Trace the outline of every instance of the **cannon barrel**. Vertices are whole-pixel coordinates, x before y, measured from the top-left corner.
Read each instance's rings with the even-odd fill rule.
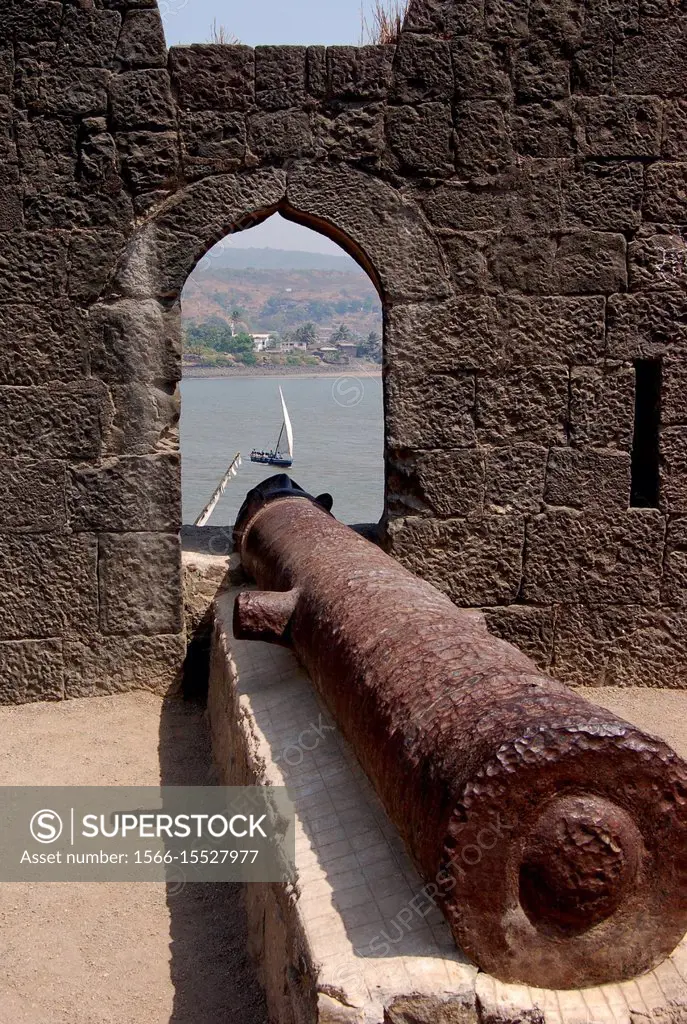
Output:
[[[329,515],[332,500],[310,498],[285,476],[278,476],[249,493],[236,524],[235,537],[244,568],[262,590],[239,594],[233,615],[236,637],[291,644],[354,750],[423,877],[431,883],[458,945],[483,969],[503,981],[553,988],[572,988],[632,978],[652,968],[673,951],[687,929],[687,766],[670,747],[542,674],[517,648],[489,634],[481,613],[457,608],[442,592],[411,574],[383,551]]]

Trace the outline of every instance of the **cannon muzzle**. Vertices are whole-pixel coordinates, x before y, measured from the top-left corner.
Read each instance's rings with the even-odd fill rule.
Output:
[[[262,590],[239,595],[235,609],[235,635],[292,645],[376,789],[422,876],[433,884],[457,943],[482,968],[504,981],[553,988],[572,988],[628,979],[652,969],[673,950],[687,929],[687,766],[671,748],[539,672],[531,660],[513,646],[488,634],[482,613],[459,609],[442,592],[412,575],[381,550],[330,516],[331,501],[312,498],[282,475],[251,491],[236,523],[235,537],[244,567]]]

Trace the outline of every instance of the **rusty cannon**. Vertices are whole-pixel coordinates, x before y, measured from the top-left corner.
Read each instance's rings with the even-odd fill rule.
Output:
[[[248,494],[234,531],[243,566],[262,590],[239,594],[233,616],[236,637],[292,645],[375,787],[424,879],[436,883],[442,908],[458,945],[484,970],[502,980],[552,988],[572,988],[632,978],[652,968],[672,952],[687,930],[687,766],[670,747],[542,674],[524,653],[488,633],[481,613],[457,608],[443,593],[408,572],[382,550],[331,516],[331,499],[310,497],[286,476],[276,476]]]

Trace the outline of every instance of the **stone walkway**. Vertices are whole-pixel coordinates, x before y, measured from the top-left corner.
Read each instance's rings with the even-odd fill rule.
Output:
[[[219,1024],[224,1021],[265,1024],[264,998],[247,959],[244,914],[238,886],[191,885],[175,897],[161,884],[54,884],[42,885],[0,885],[0,1024]],[[203,712],[195,706],[163,701],[146,693],[0,709],[0,785],[203,785],[210,780],[209,744]]]

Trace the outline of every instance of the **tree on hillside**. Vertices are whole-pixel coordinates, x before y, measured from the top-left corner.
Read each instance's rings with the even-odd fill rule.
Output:
[[[364,341],[358,346],[358,356],[377,363],[382,363],[382,341],[380,336],[376,331],[372,331]]]
[[[303,342],[309,348],[315,348],[317,344],[317,331],[314,324],[312,322],[308,322],[297,329],[293,335],[295,341],[302,344]]]
[[[353,340],[353,335],[350,329],[345,324],[341,324],[332,334],[330,337],[330,344],[335,345],[345,342],[349,342]]]

